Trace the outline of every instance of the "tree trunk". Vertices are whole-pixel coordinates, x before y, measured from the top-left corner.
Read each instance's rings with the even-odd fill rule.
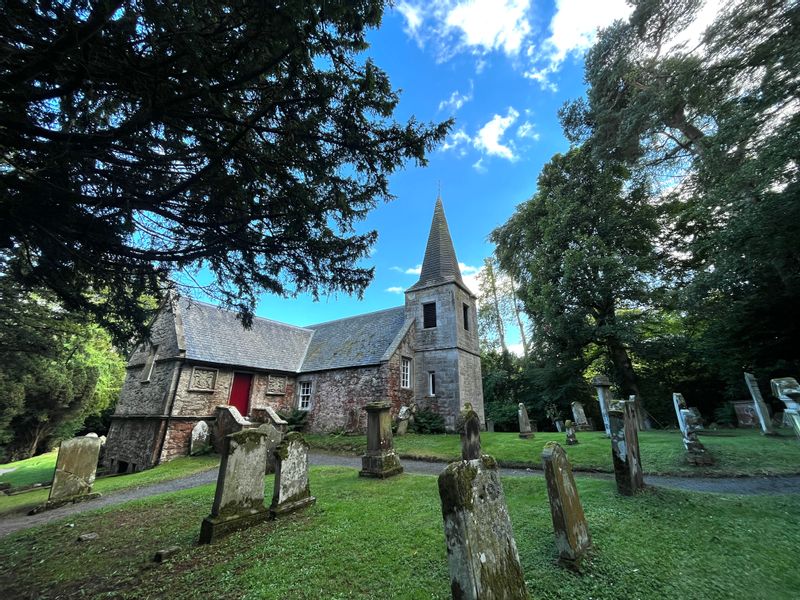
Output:
[[[494,270],[492,263],[490,259],[486,259],[485,264],[487,275],[487,280],[489,284],[495,313],[496,325],[501,346],[502,351],[504,354],[508,352],[505,339],[504,330],[504,326],[501,315]]]
[[[520,314],[518,298],[517,298],[515,286],[516,285],[512,275],[509,272],[510,285],[514,312],[520,332],[521,340],[523,347],[523,355],[527,356],[529,352],[528,344]]]
[[[627,350],[618,338],[613,337],[606,342],[610,357],[617,375],[617,381],[620,383],[623,399],[628,399],[631,395],[635,395],[635,406],[639,428],[641,430],[644,426],[644,410],[642,404],[636,375]]]

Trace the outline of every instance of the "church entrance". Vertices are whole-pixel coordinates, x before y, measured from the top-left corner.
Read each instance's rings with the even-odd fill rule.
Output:
[[[249,408],[249,400],[253,374],[241,373],[234,373],[234,377],[229,401],[229,405],[235,406],[243,417],[247,417]]]

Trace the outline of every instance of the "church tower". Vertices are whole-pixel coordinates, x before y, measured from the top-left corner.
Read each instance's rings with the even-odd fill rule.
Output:
[[[405,292],[406,319],[415,319],[415,352],[414,367],[415,397],[420,407],[433,409],[443,416],[447,430],[455,430],[457,416],[468,401],[484,422],[484,410],[480,358],[478,341],[476,296],[464,285],[440,196],[436,202],[419,280]]]

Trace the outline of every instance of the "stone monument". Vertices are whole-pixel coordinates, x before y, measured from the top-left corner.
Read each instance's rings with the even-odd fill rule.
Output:
[[[609,412],[609,420],[611,428],[612,454],[616,482],[619,493],[625,495],[634,495],[644,487],[638,439],[638,430],[634,407],[630,401],[618,401]]]
[[[480,425],[480,417],[472,408],[468,402],[467,407],[463,414],[463,426],[460,433],[461,438],[462,460],[472,460],[480,458],[481,454]]]
[[[450,463],[438,478],[452,594],[453,599],[474,600],[529,599],[496,462],[489,455],[476,459]]]
[[[683,443],[687,453],[687,459],[689,463],[697,466],[702,465],[710,465],[714,464],[713,457],[699,440],[697,432],[703,430],[702,418],[699,412],[695,407],[687,408],[686,403],[681,393],[673,393],[673,401],[679,426],[682,434]]]
[[[315,498],[311,496],[308,477],[308,445],[299,432],[290,432],[283,439],[274,452],[276,460],[274,490],[270,513],[273,518],[298,510],[311,505],[315,502]]]
[[[574,427],[580,431],[585,431],[590,429],[590,425],[585,413],[584,407],[582,403],[577,401],[571,403],[572,411],[574,419]]]
[[[795,378],[786,377],[773,379],[770,382],[773,395],[783,402],[786,408],[784,412],[784,422],[788,421],[791,425],[797,437],[800,438],[800,385]]]
[[[520,438],[526,439],[534,437],[531,426],[526,407],[521,401],[518,405],[519,435]]]
[[[756,378],[753,374],[745,372],[744,377],[752,398],[755,411],[763,434],[766,435],[774,435],[768,408],[762,397]]]
[[[396,436],[402,436],[406,435],[410,423],[409,422],[411,418],[411,411],[409,406],[403,405],[400,409],[398,413],[397,420],[398,420],[397,425]]]
[[[555,536],[556,546],[558,550],[560,563],[571,568],[577,568],[586,552],[591,546],[591,538],[570,465],[565,452],[556,442],[549,442],[545,445],[542,455],[542,461],[546,482]]]
[[[367,452],[362,458],[362,468],[358,475],[364,477],[385,478],[400,474],[404,470],[393,447],[393,439],[391,425],[390,409],[391,405],[388,401],[383,402],[379,401],[367,404],[364,408],[368,413],[367,434]]]
[[[611,382],[605,375],[599,375],[592,378],[592,383],[595,387],[597,391],[597,395],[604,426],[606,436],[611,438],[611,431],[609,419],[609,409],[611,401]]]
[[[576,445],[579,443],[576,436],[574,423],[570,420],[565,421],[566,441],[566,445]]]
[[[215,496],[210,515],[203,520],[199,540],[200,544],[211,543],[234,531],[250,527],[268,519],[269,514],[264,504],[264,475],[267,449],[266,436],[256,429],[247,429],[228,435],[223,439],[223,451],[218,474]]]
[[[204,454],[210,451],[212,446],[212,438],[211,431],[206,422],[201,420],[196,424],[192,430],[190,441],[190,455],[194,456],[197,455]]]
[[[100,493],[92,493],[92,487],[95,480],[97,464],[101,446],[101,441],[95,433],[88,436],[72,438],[61,442],[58,453],[54,475],[47,502],[42,506],[33,509],[31,513],[54,508],[69,503],[75,503],[99,497]]]

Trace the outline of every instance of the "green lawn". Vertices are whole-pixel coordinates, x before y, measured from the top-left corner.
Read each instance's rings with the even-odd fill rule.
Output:
[[[700,439],[718,461],[714,467],[696,467],[686,463],[680,432],[660,431],[640,432],[640,447],[643,465],[647,474],[714,476],[771,475],[800,473],[800,443],[789,430],[783,429],[780,437],[766,437],[754,431],[740,430],[728,430],[703,434]],[[524,440],[515,433],[481,433],[483,451],[494,456],[502,466],[541,468],[541,449],[547,441],[557,441],[563,445],[575,470],[613,472],[610,441],[600,432],[578,432],[579,445],[569,447],[565,445],[564,433],[535,433],[535,438]],[[395,446],[401,457],[452,461],[460,458],[460,439],[458,435],[410,435],[395,438]],[[366,450],[366,436],[322,435],[306,434],[306,438],[313,448],[335,452],[362,453]]]
[[[215,467],[219,461],[219,457],[215,455],[193,457],[182,457],[148,470],[132,474],[98,478],[93,487],[94,492],[106,493],[117,490],[144,486],[190,475]],[[49,484],[53,476],[57,452],[52,452],[18,462],[0,465],[0,468],[18,467],[15,471],[0,476],[0,481],[9,481],[15,488],[37,483]],[[12,511],[26,511],[46,501],[49,494],[49,489],[35,489],[26,492],[9,496],[0,495],[0,515]]]
[[[212,507],[214,485],[145,499],[79,516],[4,538],[0,547],[0,586],[6,598],[104,597],[123,598],[328,598],[449,598],[449,582],[436,477],[406,474],[384,481],[357,478],[356,470],[338,467],[312,468],[311,485],[318,504],[302,513],[234,534],[213,546],[196,546],[200,522]],[[580,576],[558,568],[544,481],[539,478],[505,478],[503,483],[528,586],[533,598],[704,598],[794,598],[800,586],[800,573],[795,566],[800,527],[796,496],[744,497],[652,490],[632,499],[616,495],[613,482],[585,479],[577,480],[595,547]],[[178,544],[183,550],[170,562],[159,566],[150,562],[156,550]],[[79,544],[76,537],[89,531],[100,534],[97,540]],[[271,491],[272,477],[266,477],[266,489]]]

